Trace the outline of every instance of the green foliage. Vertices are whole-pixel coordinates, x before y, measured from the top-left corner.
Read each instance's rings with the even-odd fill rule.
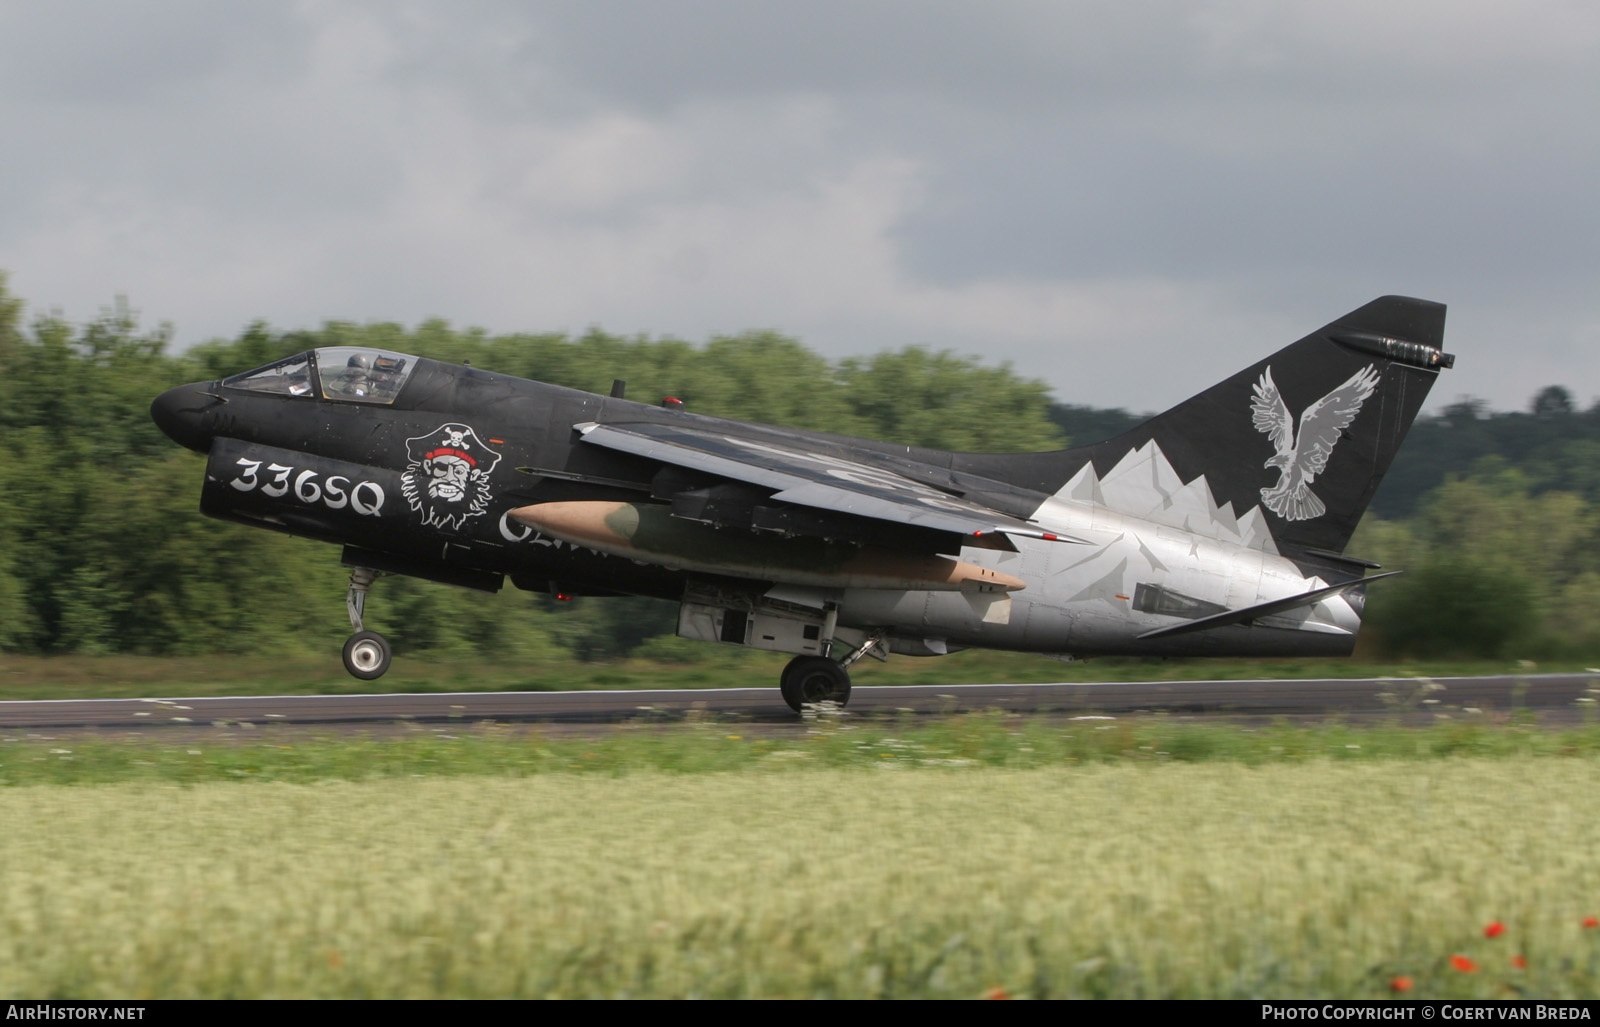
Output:
[[[677,611],[675,605],[661,600],[640,597],[594,598],[579,598],[569,602],[558,601],[552,597],[539,597],[551,635],[567,651],[582,661],[616,659],[630,654],[650,638],[675,634]]]
[[[1480,461],[1477,476],[1447,482],[1430,493],[1417,517],[1405,525],[1368,517],[1352,543],[1351,551],[1407,572],[1403,578],[1373,586],[1367,612],[1369,626],[1388,653],[1413,656],[1538,657],[1577,655],[1600,643],[1600,597],[1595,587],[1600,569],[1600,522],[1592,505],[1577,495],[1564,492],[1530,493],[1530,477],[1496,457]]]
[[[0,385],[0,487],[6,499],[0,506],[0,609],[13,612],[0,632],[0,647],[96,652],[122,648],[130,643],[117,639],[118,613],[132,602],[123,582],[100,556],[107,550],[138,551],[147,536],[127,534],[126,490],[150,465],[174,458],[172,446],[148,418],[150,400],[179,374],[180,363],[162,355],[169,330],[142,333],[125,302],[120,301],[80,330],[56,317],[40,317],[5,359],[6,376]],[[16,305],[0,296],[0,321],[16,321]],[[158,524],[148,538],[160,541],[165,528]]]
[[[909,348],[900,351],[844,360],[840,368],[850,408],[872,438],[957,451],[1037,451],[1058,448],[1065,442],[1048,420],[1049,396],[1043,381],[1018,381],[1007,363],[995,369],[949,353]]]
[[[1570,391],[1560,386],[1548,386],[1531,398],[1528,411],[1491,412],[1482,401],[1464,398],[1437,415],[1418,418],[1373,501],[1373,510],[1385,517],[1407,517],[1418,511],[1429,492],[1452,479],[1484,475],[1486,457],[1517,468],[1526,477],[1526,486],[1533,495],[1553,491],[1571,492],[1591,503],[1600,502],[1600,402],[1585,411],[1579,409]]]
[[[235,341],[215,340],[197,345],[188,350],[184,359],[193,370],[194,380],[216,380],[269,363],[309,348],[313,345],[296,333],[276,337],[264,321],[256,321],[249,325]]]
[[[641,374],[630,372],[630,387],[643,386],[642,400],[671,395],[683,400],[688,408],[700,413],[848,434],[857,434],[865,426],[854,420],[829,363],[793,339],[770,331],[714,338],[703,350],[679,350],[670,344],[664,356],[677,357]]]
[[[1090,445],[1113,438],[1138,426],[1151,418],[1152,414],[1134,414],[1122,409],[1104,409],[1083,405],[1052,403],[1049,413],[1050,419],[1070,441],[1073,446]]]
[[[23,346],[23,339],[21,327],[23,305],[21,300],[10,295],[7,285],[7,274],[0,270],[0,373],[9,374],[11,364],[19,355]]]
[[[1513,643],[1526,647],[1536,617],[1532,584],[1526,577],[1504,566],[1480,565],[1470,558],[1435,552],[1413,571],[1392,602],[1381,608],[1382,617],[1376,617],[1390,650],[1401,655],[1428,657],[1463,654],[1484,658],[1503,657],[1513,650]]]

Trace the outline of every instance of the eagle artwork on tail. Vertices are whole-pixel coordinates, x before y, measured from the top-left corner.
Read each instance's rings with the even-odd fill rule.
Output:
[[[1252,421],[1257,430],[1268,435],[1277,451],[1263,466],[1280,470],[1280,479],[1274,486],[1259,490],[1267,509],[1288,521],[1308,520],[1325,514],[1326,506],[1308,487],[1325,468],[1335,445],[1377,387],[1381,376],[1371,364],[1304,410],[1299,419],[1298,431],[1268,367],[1253,388]]]

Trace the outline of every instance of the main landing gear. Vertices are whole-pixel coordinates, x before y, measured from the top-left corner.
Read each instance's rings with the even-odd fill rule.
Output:
[[[780,677],[780,692],[786,703],[796,712],[802,712],[805,706],[831,701],[841,707],[848,703],[851,692],[851,682],[847,667],[868,654],[880,660],[887,658],[882,649],[883,636],[881,632],[870,635],[862,645],[840,660],[828,656],[798,655],[786,665]]]
[[[851,690],[849,673],[842,664],[828,657],[807,655],[794,657],[785,667],[780,678],[780,691],[785,702],[796,712],[802,712],[804,706],[830,701],[842,706],[848,702]]]
[[[362,621],[365,598],[370,586],[382,573],[366,568],[352,568],[347,596],[347,609],[354,633],[344,645],[342,656],[345,667],[350,674],[359,679],[372,680],[382,676],[389,668],[392,658],[391,645],[381,634],[363,629]]]

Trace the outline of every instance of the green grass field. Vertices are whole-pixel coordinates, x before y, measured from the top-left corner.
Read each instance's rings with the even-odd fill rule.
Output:
[[[1427,728],[1246,728],[1089,721],[1064,726],[976,716],[930,731],[870,731],[824,723],[791,738],[743,738],[725,724],[580,741],[487,727],[379,741],[122,742],[12,739],[0,745],[0,928],[0,993],[20,997],[984,997],[1383,997],[1400,976],[1414,982],[1408,997],[1594,997],[1600,990],[1600,931],[1582,925],[1600,911],[1599,728],[1557,734],[1504,723]]]
[[[829,769],[938,768],[1045,769],[1096,764],[1238,763],[1254,767],[1315,762],[1415,761],[1459,757],[1502,759],[1533,757],[1600,758],[1600,721],[1565,729],[1544,728],[1521,716],[1446,713],[1424,730],[1388,724],[1282,723],[1257,727],[1155,716],[1083,717],[1065,722],[1000,713],[969,714],[926,725],[912,718],[899,724],[853,724],[848,716],[827,716],[773,732],[708,717],[665,728],[640,721],[593,737],[552,735],[543,729],[486,723],[407,724],[362,734],[308,734],[305,728],[224,726],[175,736],[160,732],[112,737],[0,731],[0,789],[40,785],[298,783],[448,776],[505,777],[584,774],[763,772],[777,766]]]

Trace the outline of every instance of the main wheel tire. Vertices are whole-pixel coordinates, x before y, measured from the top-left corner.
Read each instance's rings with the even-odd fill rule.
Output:
[[[786,703],[796,712],[802,712],[804,706],[830,700],[842,707],[848,703],[851,691],[851,684],[848,672],[841,664],[829,658],[814,656],[797,656],[786,665],[780,679],[780,691]]]
[[[342,656],[345,667],[352,676],[364,680],[371,680],[381,677],[389,668],[392,657],[391,648],[388,642],[382,635],[372,631],[361,631],[352,635],[344,646]]]

